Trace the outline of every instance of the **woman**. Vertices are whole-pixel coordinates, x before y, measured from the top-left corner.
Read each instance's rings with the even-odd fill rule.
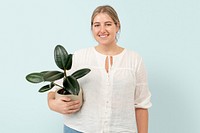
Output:
[[[124,132],[129,133],[139,133],[148,133],[148,109],[151,105],[150,99],[151,95],[147,83],[147,78],[142,58],[136,53],[121,47],[117,44],[117,36],[120,31],[121,25],[116,11],[109,5],[97,7],[94,11],[91,18],[91,29],[94,37],[98,44],[97,46],[85,49],[79,50],[74,53],[72,71],[85,67],[92,69],[90,73],[79,81],[84,93],[84,101],[81,106],[80,101],[72,101],[68,98],[55,99],[55,92],[49,92],[48,97],[48,104],[51,110],[64,114],[65,120],[64,132],[71,133],[78,133],[82,132],[89,133],[120,133]]]

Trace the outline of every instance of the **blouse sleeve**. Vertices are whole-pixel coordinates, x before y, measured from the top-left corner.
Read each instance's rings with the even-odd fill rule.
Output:
[[[135,108],[144,108],[146,109],[152,106],[152,104],[150,100],[151,100],[151,94],[148,87],[147,75],[144,64],[142,58],[138,61],[138,62],[136,66],[135,75],[136,73],[136,82],[135,95],[134,99],[135,103]]]

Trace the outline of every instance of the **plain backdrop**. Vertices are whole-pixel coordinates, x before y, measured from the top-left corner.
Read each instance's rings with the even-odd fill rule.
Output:
[[[0,80],[1,84],[0,91],[0,133],[61,133],[63,126],[63,119],[61,115],[50,110],[47,105],[47,93],[38,93],[38,90],[41,85],[31,84],[25,80],[25,76],[29,73],[34,71],[49,70],[57,70],[53,57],[53,53],[54,47],[58,44],[63,44],[70,54],[79,49],[97,45],[92,36],[90,28],[90,18],[93,11],[97,6],[108,4],[114,7],[118,13],[122,27],[118,45],[137,52],[144,58],[149,78],[149,86],[152,93],[152,100],[153,106],[149,110],[149,133],[200,133],[200,71],[200,6],[200,0],[100,0],[69,0],[0,0]]]

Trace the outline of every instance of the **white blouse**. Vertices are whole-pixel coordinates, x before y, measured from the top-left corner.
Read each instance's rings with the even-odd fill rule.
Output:
[[[136,127],[135,112],[135,108],[148,108],[152,105],[150,101],[151,94],[148,88],[147,80],[147,76],[142,58],[136,53],[125,49],[119,54],[111,57],[113,58],[112,65],[109,65],[108,73],[105,68],[105,61],[108,55],[103,55],[96,51],[94,47],[90,47],[92,48],[83,49],[75,52],[73,56],[73,63],[71,73],[79,69],[84,68],[90,68],[91,72],[78,80],[83,90],[83,96],[84,100],[83,105],[80,111],[74,114],[64,115],[64,124],[76,130],[86,133],[136,133],[137,129]]]

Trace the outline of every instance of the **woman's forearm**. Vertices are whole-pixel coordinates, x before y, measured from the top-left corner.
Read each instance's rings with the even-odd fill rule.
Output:
[[[138,133],[148,133],[148,109],[137,108],[135,109],[136,117],[136,121],[137,125]]]
[[[49,92],[48,95],[48,99],[47,99],[48,101],[48,105],[51,110],[52,110],[52,100],[56,99],[55,98],[55,92]]]

